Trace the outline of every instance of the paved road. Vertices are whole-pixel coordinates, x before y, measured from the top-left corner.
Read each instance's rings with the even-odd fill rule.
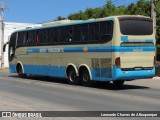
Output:
[[[0,111],[37,111],[35,110],[42,111],[160,111],[160,79],[158,78],[154,79],[150,79],[138,80],[130,82],[126,82],[122,88],[118,89],[113,87],[112,84],[105,85],[103,84],[98,84],[91,87],[76,86],[68,85],[66,81],[61,79],[52,78],[38,77],[29,77],[25,79],[18,78],[18,76],[14,74],[10,74],[7,72],[0,72]],[[74,119],[83,119],[81,118],[71,118]],[[117,119],[116,117],[111,119]],[[125,119],[123,118],[117,118],[120,119]],[[58,118],[59,120],[62,118]],[[98,118],[94,118],[95,120]]]

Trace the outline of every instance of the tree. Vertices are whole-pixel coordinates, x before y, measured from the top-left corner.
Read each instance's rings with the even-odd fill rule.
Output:
[[[115,15],[122,15],[127,14],[125,13],[127,8],[125,7],[127,6],[122,6],[118,7],[115,11]]]
[[[89,19],[93,17],[91,16],[95,13],[93,13],[93,9],[91,8],[87,8],[84,13],[85,14],[87,19]]]
[[[129,15],[134,15],[135,13],[134,9],[133,9],[135,4],[131,3],[126,9],[125,13]]]
[[[114,15],[116,15],[115,12],[116,8],[114,4],[112,4],[112,0],[107,0],[106,5],[105,3],[103,10],[104,8],[104,16],[106,17]]]
[[[61,16],[57,16],[56,22],[57,21],[62,20],[67,19]]]
[[[92,10],[92,17],[90,18],[100,18],[104,17],[104,9],[102,8],[96,8]]]
[[[140,0],[137,2],[138,3],[134,5],[133,10],[134,12],[135,10],[134,14],[136,15],[139,15],[150,16],[151,12],[150,13],[151,9],[151,5],[149,1],[141,0]]]

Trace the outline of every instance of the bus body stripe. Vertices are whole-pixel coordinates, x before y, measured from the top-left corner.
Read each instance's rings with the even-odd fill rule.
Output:
[[[27,53],[25,54],[36,53],[57,53],[72,52],[154,52],[156,48],[154,47],[156,46],[145,46],[141,47],[143,46],[133,47],[127,47],[111,46],[97,46],[93,47],[66,47],[62,48],[64,47],[54,48],[29,48],[27,49]],[[16,55],[18,55],[17,53]]]
[[[121,36],[121,41],[124,42],[148,42],[146,43],[151,42],[153,43],[154,40],[152,39],[129,39],[128,36]]]

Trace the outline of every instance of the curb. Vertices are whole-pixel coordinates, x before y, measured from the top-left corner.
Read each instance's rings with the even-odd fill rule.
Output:
[[[160,80],[160,77],[156,76],[157,77],[154,77],[151,79]]]

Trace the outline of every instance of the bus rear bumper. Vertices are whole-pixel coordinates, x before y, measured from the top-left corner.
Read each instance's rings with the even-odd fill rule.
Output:
[[[151,70],[141,70],[127,71],[123,71],[119,68],[114,67],[113,72],[113,80],[129,80],[140,79],[147,78],[151,78],[155,76],[155,67]]]

